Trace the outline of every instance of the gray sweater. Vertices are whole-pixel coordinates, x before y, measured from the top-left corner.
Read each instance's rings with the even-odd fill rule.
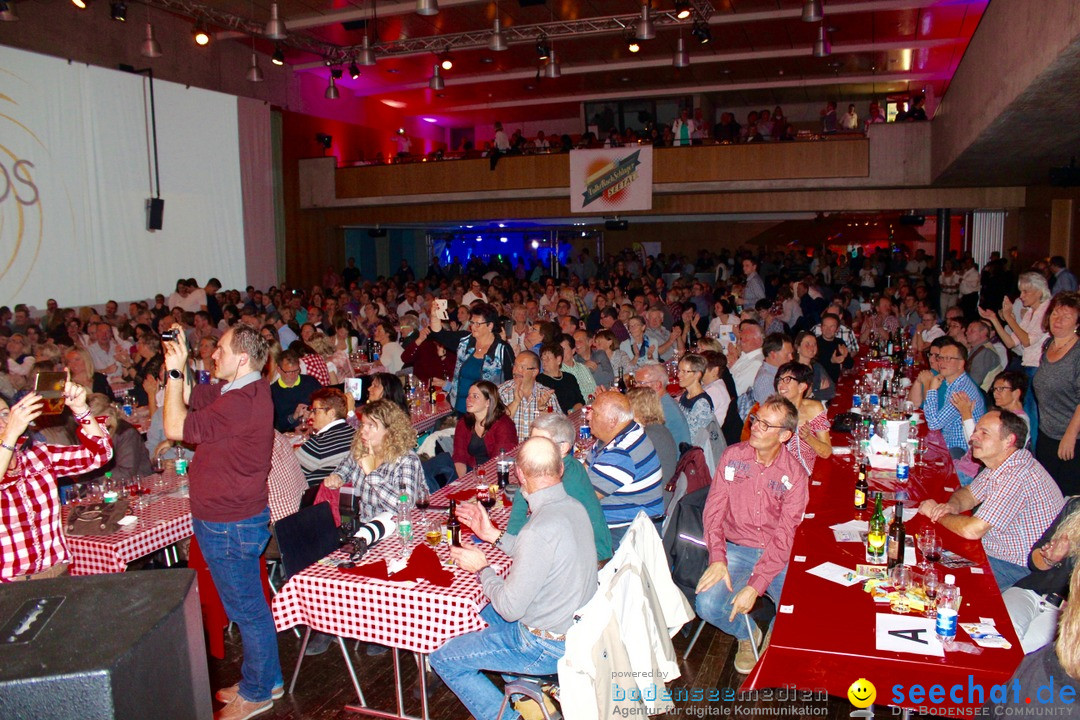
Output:
[[[598,586],[596,549],[589,517],[582,504],[567,495],[561,482],[527,496],[531,517],[518,535],[504,535],[498,546],[514,559],[508,577],[504,579],[488,566],[480,571],[479,578],[484,591],[496,611],[508,622],[519,621],[531,627],[562,634],[572,625],[574,613],[591,599]]]
[[[1074,412],[1080,404],[1080,342],[1074,344],[1064,357],[1053,363],[1048,361],[1045,349],[1033,380],[1034,389],[1038,406],[1038,432],[1058,441],[1063,437]]]

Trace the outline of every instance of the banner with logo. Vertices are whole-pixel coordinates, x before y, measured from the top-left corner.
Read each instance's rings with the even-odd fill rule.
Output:
[[[156,195],[147,78],[139,75],[96,67],[0,46],[0,306],[22,302],[43,309],[47,298],[55,298],[62,307],[141,299],[172,290],[178,277],[194,277],[202,284],[215,275],[228,287],[244,287],[246,278],[237,103],[235,97],[158,80],[154,82],[161,195],[165,201],[162,231],[148,232],[146,201]]]
[[[652,206],[653,149],[651,145],[632,145],[619,148],[572,150],[570,154],[570,195],[572,212],[606,215],[635,210],[650,210]]]

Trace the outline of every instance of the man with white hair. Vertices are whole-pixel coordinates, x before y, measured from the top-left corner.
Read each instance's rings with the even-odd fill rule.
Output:
[[[688,422],[677,401],[667,392],[668,378],[667,370],[661,365],[657,363],[649,363],[641,367],[635,372],[634,377],[636,384],[651,388],[657,393],[663,410],[665,423],[672,435],[677,450],[680,450],[682,442],[689,444],[691,440]]]
[[[764,334],[761,325],[755,320],[743,320],[739,325],[739,336],[738,343],[731,344],[728,349],[728,365],[736,386],[737,395],[741,396],[752,387],[758,372],[764,360],[762,348],[764,341]]]
[[[589,479],[600,500],[607,524],[611,532],[613,544],[617,544],[637,515],[642,510],[656,522],[663,521],[662,468],[654,446],[642,427],[635,422],[633,411],[627,398],[618,392],[608,391],[597,396],[592,407],[591,430],[597,441],[586,460]]]
[[[483,508],[474,507],[471,513],[461,506],[458,517],[481,539],[497,546],[514,560],[505,580],[488,563],[485,553],[477,547],[452,547],[449,554],[463,571],[476,573],[489,603],[480,614],[489,627],[453,638],[429,656],[432,667],[476,719],[493,720],[499,715],[504,693],[484,674],[485,670],[512,674],[543,675],[556,673],[558,661],[565,653],[565,634],[574,622],[574,613],[591,599],[597,587],[597,561],[588,516],[580,502],[568,496],[562,481],[565,466],[557,445],[544,437],[532,437],[519,448],[515,471],[532,515],[517,536],[495,528]]]

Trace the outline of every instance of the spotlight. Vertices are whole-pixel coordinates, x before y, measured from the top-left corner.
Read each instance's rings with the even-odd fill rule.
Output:
[[[277,45],[273,54],[271,58],[272,63],[279,66],[284,66],[285,58],[283,50],[280,45]]]
[[[350,63],[349,70],[349,74],[354,81],[360,77],[360,70],[355,61]]]
[[[375,55],[373,51],[370,47],[370,39],[366,34],[362,41],[362,45],[357,54],[357,62],[363,66],[374,66],[376,63]]]
[[[246,74],[246,79],[250,82],[256,83],[263,82],[264,78],[262,71],[257,62],[257,56],[255,52],[252,52],[251,59],[251,64]]]
[[[193,37],[196,44],[200,46],[205,46],[209,44],[211,40],[209,33],[207,32],[201,19],[198,19],[193,30]]]
[[[163,54],[160,45],[154,35],[153,25],[147,22],[145,38],[140,47],[140,53],[145,57],[154,58],[159,57]]]
[[[548,58],[550,51],[550,45],[545,35],[540,35],[537,40],[535,47],[538,60],[545,60]]]
[[[439,60],[441,68],[448,71],[453,68],[453,61],[448,51],[443,53],[441,53],[437,56]]]
[[[432,16],[439,13],[439,8],[437,0],[417,0],[416,5],[416,13],[423,16]]]
[[[125,2],[112,2],[110,5],[110,14],[112,19],[121,22],[126,22],[127,7]]]
[[[640,40],[649,40],[655,38],[655,30],[650,17],[648,4],[643,4],[641,10],[641,18],[637,24],[635,37]]]
[[[285,39],[287,34],[285,24],[282,20],[279,19],[278,8],[277,2],[272,2],[270,10],[271,16],[265,27],[264,34],[267,38],[275,40]]]
[[[335,100],[339,98],[339,90],[337,89],[333,75],[331,74],[329,78],[329,84],[324,94],[324,97],[329,100]]]
[[[445,87],[445,82],[441,74],[439,65],[435,64],[433,67],[433,73],[429,80],[429,89],[436,91],[443,90]]]
[[[810,23],[815,22],[820,22],[824,17],[822,4],[821,0],[805,0],[801,17],[802,21]]]
[[[87,7],[90,0],[72,0],[72,2],[77,8],[85,10]]]
[[[341,79],[343,75],[343,68],[339,65],[331,68],[331,77],[335,80]]]
[[[712,38],[711,31],[706,23],[696,20],[691,31],[691,35],[697,39],[700,44],[706,44],[710,42]]]
[[[488,47],[490,51],[497,52],[507,51],[508,47],[505,36],[502,31],[500,18],[496,17],[493,24],[493,34],[489,40]]]
[[[690,66],[689,54],[686,47],[684,38],[681,36],[677,38],[677,42],[673,60],[673,66],[676,68],[684,68]]]
[[[315,137],[316,141],[325,149],[329,149],[332,144],[332,136],[327,134],[318,133]]]
[[[561,77],[561,66],[557,58],[556,52],[554,48],[549,49],[549,55],[547,63],[544,70],[545,76],[550,79],[555,79]]]
[[[691,14],[691,5],[690,0],[674,0],[674,7],[676,11],[676,17],[679,19],[687,19]]]
[[[814,43],[813,50],[813,56],[820,58],[829,56],[831,53],[831,44],[829,40],[828,32],[824,25],[820,25],[818,32],[818,36]]]
[[[640,51],[640,46],[636,39],[630,39],[628,43],[628,50],[632,53],[636,53]]]

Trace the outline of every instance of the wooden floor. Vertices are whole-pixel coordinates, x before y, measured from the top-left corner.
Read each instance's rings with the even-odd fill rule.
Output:
[[[269,720],[326,720],[359,717],[344,710],[344,705],[357,701],[339,648],[333,645],[324,655],[305,658],[295,692],[277,701],[272,711],[260,716]],[[672,682],[669,687],[702,688],[738,688],[743,679],[733,668],[736,641],[707,625],[687,660],[681,661],[682,677]],[[373,657],[367,655],[363,644],[355,651],[355,641],[346,641],[369,707],[392,711],[396,708],[391,656],[390,652]],[[788,703],[749,703],[760,709],[767,705],[779,712],[754,716],[794,718],[801,720],[845,720],[853,709],[846,699],[830,698],[826,704],[801,705],[798,712],[780,708]],[[239,632],[234,630],[226,639],[226,659],[221,661],[209,657],[210,682],[213,690],[239,681],[241,654]],[[430,719],[435,720],[467,720],[469,714],[453,694],[441,683],[429,692]],[[419,714],[419,683],[416,663],[411,654],[401,652],[400,656],[403,676],[405,712],[415,716]],[[723,712],[718,703],[677,703],[676,711],[660,718],[718,718],[735,716]],[[280,654],[286,689],[298,654],[300,640],[290,631],[279,634]],[[690,640],[680,634],[673,641],[680,658]],[[875,707],[877,718],[892,717],[892,708]]]

